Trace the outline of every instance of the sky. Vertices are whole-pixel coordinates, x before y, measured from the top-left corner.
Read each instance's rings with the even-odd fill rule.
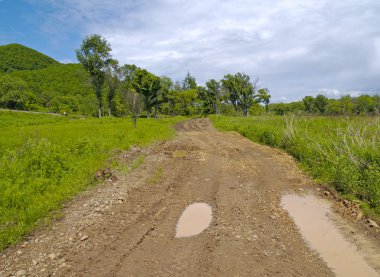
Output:
[[[219,80],[229,73],[245,72],[253,79],[259,78],[259,87],[268,87],[272,96],[272,102],[286,102],[299,100],[308,95],[324,94],[330,98],[348,94],[355,96],[366,93],[371,94],[380,93],[380,0],[374,0],[218,0],[66,0],[0,0],[0,44],[19,43],[37,50],[63,63],[77,62],[74,51],[80,47],[82,39],[89,34],[100,34],[111,44],[113,57],[123,64],[135,64],[156,74],[169,76],[175,81],[181,81],[189,71],[201,85],[211,78]]]

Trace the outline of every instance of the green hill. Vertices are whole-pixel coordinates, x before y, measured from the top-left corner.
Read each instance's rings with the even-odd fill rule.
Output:
[[[88,74],[80,64],[61,64],[53,59],[34,50],[17,44],[9,44],[11,45],[0,46],[0,108],[5,108],[23,110],[27,110],[62,113],[74,113],[86,115],[92,115],[96,114],[97,105],[95,96],[92,90]]]
[[[37,51],[19,44],[10,44],[8,45],[0,46],[0,72],[10,72],[20,70],[31,70],[44,68],[50,65],[54,64],[58,64],[58,62],[51,58]]]
[[[59,95],[87,95],[92,93],[91,86],[88,80],[88,75],[87,73],[80,64],[55,64],[45,68],[37,70],[30,70],[16,71],[9,74],[9,76],[19,78],[25,81],[34,93],[39,94],[46,92],[53,92]]]

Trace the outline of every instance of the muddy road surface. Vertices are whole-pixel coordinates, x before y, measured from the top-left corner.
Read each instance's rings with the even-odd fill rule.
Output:
[[[310,179],[300,172],[292,158],[278,150],[255,144],[236,133],[224,133],[214,130],[208,119],[197,119],[176,125],[177,137],[170,141],[159,143],[147,149],[133,149],[118,158],[125,167],[115,173],[117,178],[111,178],[100,185],[82,194],[65,206],[62,217],[47,228],[40,229],[18,245],[5,250],[0,257],[0,276],[332,276],[339,275],[325,259],[307,243],[299,228],[281,203],[281,196],[291,193],[316,195],[324,193]],[[356,221],[342,223],[348,225],[339,232],[348,233],[347,241],[354,243],[356,234],[363,241],[361,249],[370,248],[363,256],[366,263],[371,264],[369,272],[363,271],[363,276],[375,276],[379,274],[379,249],[377,231],[372,227],[355,228],[360,224]],[[195,203],[202,203],[208,213],[198,231],[199,235],[189,236],[176,235],[178,221],[186,208]],[[197,216],[191,220],[191,212],[186,215],[191,221],[188,228],[197,224],[197,218],[202,210],[193,211]],[[130,171],[127,166],[134,167],[143,156],[145,161],[137,169]],[[345,255],[337,250],[337,255]]]

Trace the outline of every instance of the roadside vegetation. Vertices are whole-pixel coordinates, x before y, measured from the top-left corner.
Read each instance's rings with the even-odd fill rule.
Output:
[[[112,149],[127,149],[134,145],[146,145],[156,140],[167,139],[174,135],[174,131],[171,127],[181,118],[153,119],[140,119],[136,129],[134,128],[130,119],[109,118],[74,118],[70,117],[9,112],[0,112],[0,130],[1,134],[0,149],[0,249],[15,243],[37,225],[40,219],[45,218],[61,207],[64,202],[79,192],[95,183],[94,177],[96,170],[105,166],[105,161],[110,155]]]
[[[210,116],[216,128],[222,130],[238,132],[252,141],[283,149],[297,159],[302,167],[317,180],[324,184],[328,184],[347,197],[360,199],[364,203],[363,207],[369,211],[369,209],[380,215],[380,117],[322,117],[288,116],[284,117],[276,116],[263,116],[249,118]]]

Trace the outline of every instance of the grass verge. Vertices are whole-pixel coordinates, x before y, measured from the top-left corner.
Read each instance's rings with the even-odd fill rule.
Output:
[[[238,132],[252,141],[283,149],[298,160],[302,168],[318,181],[333,187],[339,192],[348,197],[354,197],[363,201],[363,207],[367,212],[372,211],[379,216],[380,212],[380,117],[298,117],[292,116],[284,117],[268,116],[244,118],[212,116],[210,118],[217,129],[228,131],[232,130]]]
[[[61,207],[64,202],[91,185],[95,183],[94,176],[96,170],[104,165],[114,148],[127,149],[133,145],[145,146],[154,141],[168,139],[174,135],[174,131],[171,127],[182,118],[150,119],[139,119],[137,128],[134,128],[130,119],[106,118],[97,119],[93,118],[84,119],[46,115],[5,112],[0,112],[0,245],[0,249],[16,243],[36,226],[41,219],[46,218]],[[142,156],[137,163],[144,161]],[[133,167],[139,165],[134,163]]]

